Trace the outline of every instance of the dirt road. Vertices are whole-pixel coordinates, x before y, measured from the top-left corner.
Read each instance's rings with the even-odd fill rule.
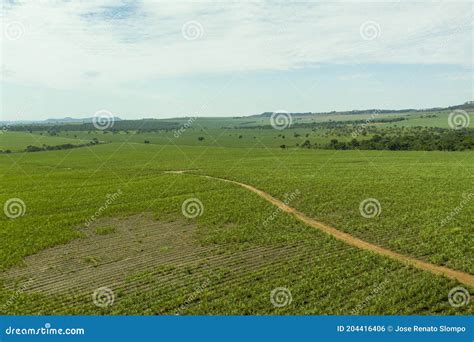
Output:
[[[222,178],[196,174],[187,173],[187,175],[197,176],[221,181],[238,185],[253,192],[279,208],[283,211],[291,214],[308,225],[318,229],[350,245],[377,253],[423,270],[431,272],[438,275],[442,275],[456,280],[468,286],[474,287],[474,275],[429,263],[410,256],[407,256],[365,241],[337,229],[326,224],[313,219],[307,216],[303,213],[287,205],[269,194],[250,185],[243,183]],[[186,171],[169,171],[166,173],[182,174],[186,174]]]

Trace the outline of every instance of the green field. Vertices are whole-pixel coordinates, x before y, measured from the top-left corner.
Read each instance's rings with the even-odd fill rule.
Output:
[[[12,152],[19,152],[24,150],[28,145],[42,146],[43,144],[48,145],[74,144],[78,144],[88,142],[86,140],[82,140],[81,138],[72,136],[70,137],[63,137],[35,134],[24,132],[6,132],[0,134],[0,151],[5,151],[9,150]]]
[[[391,342],[474,341],[474,193],[473,2],[463,1],[226,1],[43,1],[7,0],[2,3],[0,121],[0,342],[23,336],[74,336],[92,341],[327,342]]]
[[[194,117],[157,120],[152,119],[116,122],[114,126],[106,130],[98,130],[90,124],[65,124],[29,125],[18,131],[6,131],[0,134],[0,151],[22,152],[30,145],[36,146],[70,144],[77,145],[87,143],[94,139],[102,143],[143,144],[151,144],[165,146],[189,146],[243,148],[300,148],[308,141],[312,147],[327,148],[333,139],[348,145],[355,137],[359,142],[368,140],[377,135],[395,136],[418,135],[422,132],[433,135],[445,134],[450,131],[449,120],[450,110],[422,112],[418,111],[397,113],[379,113],[372,111],[366,113],[294,114],[290,124],[281,130],[272,128],[269,115],[235,118],[198,118]],[[469,129],[466,146],[474,146],[474,133]],[[473,109],[469,107],[466,113],[472,116]],[[426,150],[438,148],[432,146]]]
[[[281,141],[296,143],[309,134],[315,139],[328,140],[324,133],[295,128],[280,131],[272,129],[223,129],[214,121],[214,127],[194,127],[177,138],[172,131],[139,132],[63,131],[54,136],[18,132],[4,132],[1,147],[19,151],[36,140],[51,145],[97,138],[105,144],[65,151],[0,154],[1,204],[18,197],[23,203],[24,214],[14,219],[2,214],[0,221],[1,313],[12,314],[447,314],[473,314],[473,304],[457,307],[449,304],[448,295],[457,285],[474,291],[464,284],[343,243],[283,212],[254,193],[235,185],[198,176],[208,175],[246,183],[265,191],[309,216],[366,241],[415,258],[470,274],[474,274],[473,203],[463,200],[473,193],[474,154],[470,151],[459,152],[280,149]],[[380,213],[372,218],[362,217],[359,206],[368,197],[380,202]],[[198,199],[202,204],[200,217],[190,218],[183,215],[182,205],[188,199]],[[94,303],[90,295],[105,287],[113,292],[113,305],[101,306]],[[292,297],[282,307],[272,304],[271,293],[278,288],[288,289]],[[168,170],[188,170],[188,174],[168,174]]]

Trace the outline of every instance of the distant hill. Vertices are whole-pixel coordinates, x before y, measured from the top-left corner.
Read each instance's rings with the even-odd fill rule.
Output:
[[[447,107],[447,109],[451,110],[456,109],[470,110],[474,110],[474,101],[468,101],[461,105]]]
[[[35,124],[44,125],[57,124],[80,123],[92,123],[93,121],[93,117],[85,118],[79,118],[65,117],[63,118],[51,118],[44,120],[29,120],[7,121],[0,121],[0,124],[16,124],[14,125],[23,124]],[[123,121],[122,119],[118,117],[114,117],[114,122]]]
[[[438,107],[422,109],[412,109],[412,108],[393,110],[387,109],[371,109],[344,111],[318,112],[289,112],[294,116],[304,116],[325,115],[338,114],[345,115],[368,114],[372,114],[376,112],[380,114],[386,114],[415,112],[452,111],[458,109],[469,111],[474,111],[474,101],[469,101],[462,104],[445,107]],[[124,120],[119,117],[114,117],[113,121],[115,122],[114,128],[124,127],[129,126],[138,129],[144,127],[144,122],[148,126],[172,129],[179,126],[180,122],[189,117],[183,117],[171,119],[157,119],[151,118],[135,120]],[[57,125],[70,125],[77,129],[77,124],[89,125],[85,128],[89,129],[90,124],[93,122],[93,117],[81,118],[63,117],[65,118],[50,118],[46,120],[36,120],[0,121],[0,125],[44,125],[48,126]],[[245,116],[233,117],[233,119],[256,118],[269,118],[275,112],[262,112],[264,113]],[[118,121],[122,124],[117,125]]]
[[[60,118],[54,119],[56,118],[50,118],[43,121],[41,122],[48,123],[89,123],[93,122],[94,117],[76,119],[71,117],[66,117],[64,118]],[[120,121],[122,121],[122,119],[118,117],[114,117],[113,119],[115,122]]]
[[[317,115],[340,114],[348,115],[355,114],[370,114],[376,112],[380,114],[389,113],[396,113],[419,112],[429,112],[433,111],[454,110],[458,109],[467,110],[474,110],[474,101],[468,101],[463,104],[446,107],[437,107],[422,109],[415,109],[411,108],[394,110],[386,109],[368,109],[360,110],[342,111],[320,112],[289,112],[294,116],[304,116]],[[264,113],[248,116],[251,117],[269,117],[275,112],[264,112]]]

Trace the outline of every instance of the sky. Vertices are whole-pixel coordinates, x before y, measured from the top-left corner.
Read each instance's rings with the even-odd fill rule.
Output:
[[[1,15],[1,96],[0,121],[25,120],[70,117],[80,118],[91,117],[98,111],[106,110],[122,118],[164,118],[195,115],[202,116],[241,116],[280,110],[292,112],[313,112],[375,108],[393,109],[408,108],[423,108],[459,104],[473,99],[473,6],[471,2],[440,2],[374,1],[370,2],[262,1],[119,1],[64,1],[56,0],[16,1],[0,0],[2,4]]]

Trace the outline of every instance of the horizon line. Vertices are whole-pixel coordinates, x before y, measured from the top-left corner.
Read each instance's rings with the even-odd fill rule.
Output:
[[[314,112],[310,111],[298,111],[296,112],[283,110],[267,111],[255,114],[240,115],[220,116],[210,116],[188,115],[168,117],[159,118],[155,117],[144,117],[135,119],[125,118],[110,112],[113,115],[114,119],[118,119],[122,121],[145,120],[166,120],[190,118],[212,119],[223,118],[233,119],[260,116],[264,114],[283,112],[294,115],[303,114],[312,114],[316,115],[338,113],[362,112],[375,111],[393,112],[412,111],[446,110],[455,107],[466,105],[474,105],[474,100],[469,100],[459,104],[446,106],[444,107],[434,107],[412,108],[401,108],[397,109],[391,108],[390,109],[384,108],[368,108],[362,109],[338,110]],[[51,118],[32,120],[24,119],[26,120],[0,120],[0,123],[34,123],[68,119],[77,120],[89,120],[95,117],[97,115],[93,115],[88,117],[80,117],[66,116],[59,118]],[[94,113],[102,112],[104,110]]]

